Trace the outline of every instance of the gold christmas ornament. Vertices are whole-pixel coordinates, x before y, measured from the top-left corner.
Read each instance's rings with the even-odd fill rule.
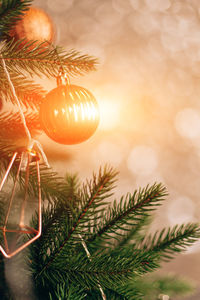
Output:
[[[96,130],[99,123],[99,111],[98,104],[96,100],[92,94],[86,89],[82,87],[70,84],[68,79],[69,78],[65,77],[65,84],[63,84],[63,77],[59,75],[57,82],[58,86],[47,94],[44,100],[41,105],[40,110],[40,123],[42,128],[47,135],[53,140],[58,143],[67,145],[76,144],[83,142],[90,138]]]
[[[41,9],[34,7],[30,7],[30,8],[25,14],[22,19],[18,22],[17,23],[10,33],[10,36],[15,38],[16,40],[25,38],[27,41],[36,40],[40,43],[43,42],[47,41],[46,45],[47,45],[52,42],[55,36],[55,31],[51,18]]]
[[[9,183],[9,191],[13,182],[13,186],[10,194],[8,197],[8,202],[4,204],[2,211],[3,216],[1,219],[0,229],[1,233],[1,241],[0,250],[6,258],[10,258],[25,248],[40,237],[42,228],[41,213],[41,199],[40,178],[39,157],[36,151],[29,149],[22,151],[16,151],[13,155],[5,174],[0,184],[0,189],[1,193],[4,193],[4,199],[8,192],[6,191],[2,191],[6,181]],[[36,177],[37,199],[30,199],[29,182],[30,173],[35,174]],[[30,212],[34,206],[36,206],[38,217],[38,224],[36,229],[29,226],[28,219],[31,219]],[[18,163],[15,180],[9,180],[9,174],[14,165],[15,161]],[[24,236],[28,234],[33,237],[25,241]]]

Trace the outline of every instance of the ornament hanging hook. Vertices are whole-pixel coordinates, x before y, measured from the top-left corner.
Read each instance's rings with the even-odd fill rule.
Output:
[[[59,68],[58,72],[57,81],[57,86],[66,85],[70,85],[70,82],[69,77],[65,71],[64,70],[63,64],[60,57],[58,53],[58,51],[56,47],[53,47],[55,53],[56,53],[59,63],[60,68]],[[51,45],[48,41],[48,45],[49,43],[50,47],[52,47],[52,43]]]
[[[67,85],[71,85],[70,84],[69,76],[65,73],[67,72],[64,72],[63,68],[61,65],[57,78],[57,86],[65,85],[69,86]]]

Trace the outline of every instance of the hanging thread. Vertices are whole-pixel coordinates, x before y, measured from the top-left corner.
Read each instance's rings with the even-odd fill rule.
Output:
[[[31,143],[32,138],[29,130],[26,123],[25,117],[20,104],[18,97],[17,97],[15,89],[10,77],[10,75],[7,69],[5,61],[2,56],[2,61],[3,67],[9,83],[14,97],[17,103],[19,110],[19,111],[24,128],[27,136],[29,140],[29,143]]]
[[[28,148],[31,149],[33,148],[34,144],[36,144],[38,148],[47,167],[50,168],[47,158],[43,150],[42,146],[39,142],[39,141],[32,139],[30,132],[27,126],[25,117],[19,100],[16,93],[15,88],[11,80],[10,75],[7,68],[4,58],[1,56],[3,68],[7,77],[8,81],[12,91],[12,93],[15,99],[17,104],[24,129],[29,141]]]

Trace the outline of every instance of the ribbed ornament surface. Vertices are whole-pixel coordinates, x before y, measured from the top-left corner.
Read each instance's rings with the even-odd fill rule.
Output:
[[[44,131],[50,138],[58,143],[67,145],[80,143],[88,139],[92,136],[96,129],[99,123],[99,111],[97,102],[93,95],[89,91],[82,87],[74,85],[61,85],[48,93],[45,98],[41,105],[40,110],[40,120],[41,126]]]

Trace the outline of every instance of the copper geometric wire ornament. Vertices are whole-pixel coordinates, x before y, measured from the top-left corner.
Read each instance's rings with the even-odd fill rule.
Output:
[[[0,191],[1,191],[7,179],[11,169],[13,165],[17,158],[19,158],[19,163],[14,181],[13,186],[5,214],[3,223],[0,228],[2,241],[3,245],[0,245],[0,250],[6,258],[10,258],[28,246],[40,237],[42,228],[41,207],[41,196],[40,177],[39,156],[37,152],[31,149],[27,149],[24,151],[18,151],[14,152],[5,174],[0,184]],[[29,185],[30,165],[32,165],[37,175],[37,185],[38,197],[37,202],[38,224],[37,229],[31,227],[25,224],[25,213],[27,205],[27,202],[29,195],[28,187]],[[12,208],[16,193],[16,189],[19,178],[21,172],[25,174],[24,189],[24,196],[22,199],[16,223],[16,228],[9,225],[9,217],[11,213]],[[35,236],[24,242],[22,238],[27,234]]]

